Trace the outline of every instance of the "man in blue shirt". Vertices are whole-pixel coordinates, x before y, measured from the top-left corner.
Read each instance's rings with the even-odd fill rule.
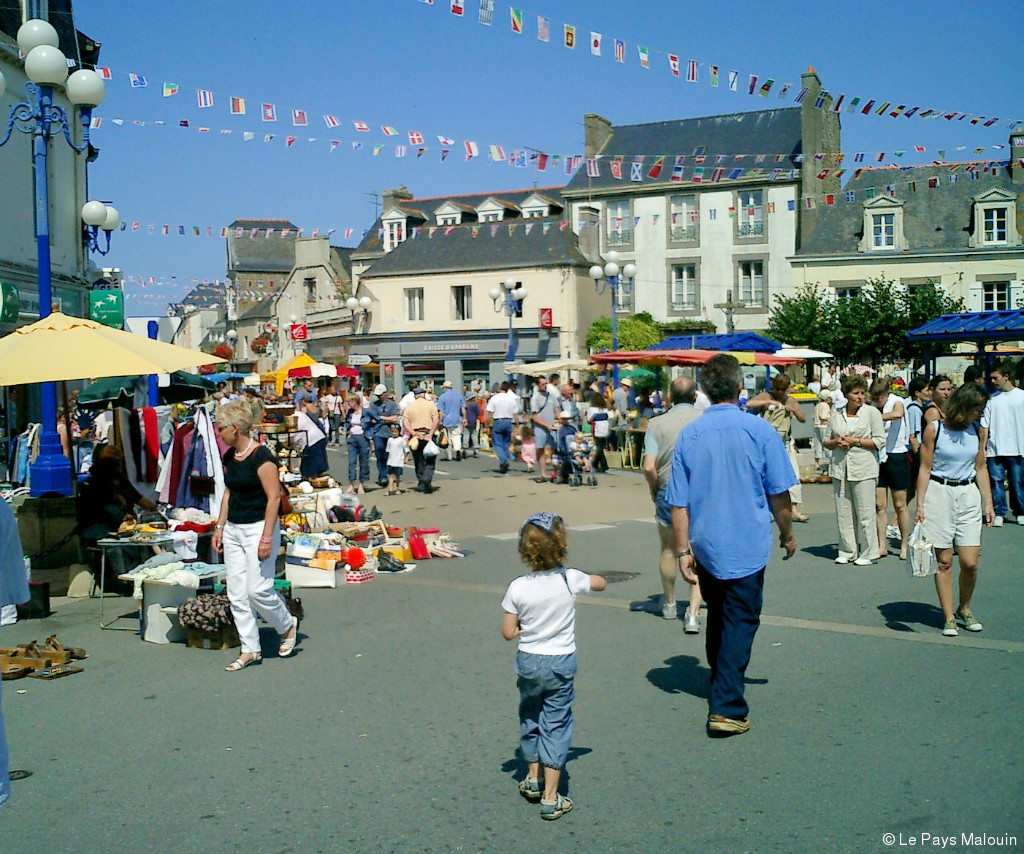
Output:
[[[295,392],[293,399],[293,405],[297,411],[303,411],[303,403],[308,400],[315,403],[318,402],[318,397],[314,387],[314,383],[312,379],[304,379],[302,388]]]
[[[465,400],[462,394],[454,390],[451,380],[445,380],[442,386],[443,391],[437,401],[437,407],[441,415],[442,424],[448,436],[447,458],[451,461],[454,452],[454,459],[459,461],[463,458],[462,449],[462,432],[466,422],[466,409]]]
[[[749,729],[743,681],[760,618],[765,568],[771,556],[771,518],[777,522],[786,560],[795,552],[797,545],[792,533],[792,508],[788,491],[796,480],[781,438],[770,424],[743,412],[737,404],[744,377],[736,358],[722,353],[710,359],[701,372],[701,383],[712,404],[702,417],[684,427],[677,438],[666,499],[670,506],[680,572],[690,584],[699,583],[708,609],[706,650],[711,676],[707,730],[710,736],[740,735]]]

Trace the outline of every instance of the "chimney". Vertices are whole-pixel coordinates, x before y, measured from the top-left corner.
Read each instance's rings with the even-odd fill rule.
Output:
[[[596,157],[610,140],[612,135],[612,126],[610,121],[596,114],[584,114],[585,136],[585,157],[589,159]]]
[[[1010,135],[1010,156],[1009,167],[1012,180],[1015,185],[1024,184],[1024,129]]]
[[[403,184],[398,189],[391,189],[382,191],[382,196],[383,214],[405,202],[411,201],[414,197]]]
[[[578,244],[581,254],[591,263],[603,263],[600,253],[599,238],[599,226],[601,218],[600,208],[587,204],[581,206],[577,209],[575,218],[580,224],[580,231],[578,237]]]
[[[823,107],[814,107],[822,89],[821,82],[813,66],[801,75],[801,85],[808,91],[801,105],[801,129],[803,160],[800,170],[800,197],[797,201],[798,220],[797,249],[811,235],[825,209],[823,197],[827,194],[837,195],[840,191],[840,181],[834,173],[842,168],[836,157],[841,151],[839,114],[831,110],[832,98],[827,93]],[[808,209],[803,202],[804,196],[814,196],[816,204],[814,209]],[[823,180],[816,176],[826,168],[830,172]],[[820,153],[826,155],[822,160],[816,160],[814,155]]]

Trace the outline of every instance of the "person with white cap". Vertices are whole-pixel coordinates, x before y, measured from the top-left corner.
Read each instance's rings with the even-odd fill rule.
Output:
[[[443,391],[437,401],[437,407],[441,416],[441,423],[448,436],[447,455],[448,461],[454,459],[459,462],[462,458],[462,438],[463,428],[466,424],[466,406],[464,396],[455,390],[451,381],[446,379],[442,385]]]
[[[398,405],[391,398],[385,384],[381,383],[373,387],[371,401],[368,410],[374,420],[370,437],[378,470],[377,481],[378,486],[385,487],[388,483],[387,443],[392,436],[392,427],[396,425],[400,426]]]

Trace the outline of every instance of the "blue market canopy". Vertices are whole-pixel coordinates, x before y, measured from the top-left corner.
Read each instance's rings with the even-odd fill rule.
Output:
[[[912,341],[923,343],[938,343],[973,342],[981,345],[1007,341],[1024,340],[1024,310],[1007,310],[1003,311],[973,312],[942,315],[907,333],[907,338]]]
[[[734,333],[683,335],[670,337],[649,348],[653,350],[663,350],[704,349],[711,350],[774,353],[782,347],[782,344],[752,332],[732,332]]]
[[[238,379],[243,379],[249,376],[252,373],[232,372],[218,372],[205,375],[205,379],[212,381],[213,383],[222,382]]]

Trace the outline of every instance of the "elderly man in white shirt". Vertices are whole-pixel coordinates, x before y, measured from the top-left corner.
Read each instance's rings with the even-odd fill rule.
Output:
[[[991,482],[995,518],[992,525],[1001,526],[1004,520],[1024,524],[1024,428],[1024,391],[1015,386],[1013,365],[1002,362],[992,368],[989,377],[996,389],[986,406],[984,423],[988,428],[988,441],[986,447],[986,460]],[[1006,486],[1007,480],[1009,484],[1009,497]]]

